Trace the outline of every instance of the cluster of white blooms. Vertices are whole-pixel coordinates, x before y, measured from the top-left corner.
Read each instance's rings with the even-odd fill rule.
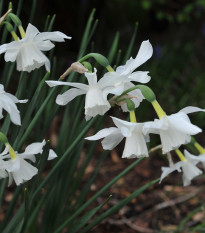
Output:
[[[30,160],[34,163],[36,160],[35,155],[40,154],[42,154],[43,150],[43,148],[46,143],[44,139],[43,142],[39,143],[33,143],[26,147],[25,152],[23,153],[14,152],[10,145],[7,142],[6,145],[5,149],[0,155],[0,178],[4,178],[8,176],[9,178],[9,186],[13,183],[13,179],[17,185],[29,180],[35,175],[38,173],[38,169],[26,161],[26,160]],[[56,158],[57,156],[54,151],[50,149],[49,152],[48,160],[50,160]]]
[[[125,138],[125,146],[122,154],[122,158],[131,158],[148,157],[149,155],[146,142],[149,142],[149,134],[159,134],[162,146],[162,153],[165,154],[171,151],[178,149],[181,145],[189,143],[192,135],[196,135],[202,131],[200,128],[192,124],[187,114],[204,110],[199,108],[190,106],[183,109],[176,113],[169,116],[164,112],[159,104],[156,100],[155,96],[149,93],[143,92],[144,85],[136,85],[132,82],[146,83],[150,81],[150,77],[147,71],[134,71],[152,56],[153,51],[152,46],[149,41],[144,41],[141,45],[138,53],[135,59],[131,58],[127,61],[125,65],[117,67],[116,71],[106,67],[110,71],[105,73],[101,79],[97,80],[97,71],[95,67],[93,72],[84,72],[86,79],[87,77],[88,84],[74,82],[52,81],[45,81],[51,87],[61,85],[74,87],[64,93],[57,96],[56,103],[60,105],[66,105],[77,96],[85,94],[85,119],[88,120],[98,115],[103,115],[111,108],[112,100],[124,100],[120,104],[122,110],[130,112],[130,122],[113,117],[111,117],[116,127],[112,127],[100,130],[98,133],[84,139],[91,140],[98,140],[104,138],[101,143],[105,150],[111,150],[121,142]],[[162,172],[161,180],[168,174],[175,170],[181,171],[182,167],[184,185],[188,185],[193,178],[202,173],[196,166],[196,160],[189,160],[186,151],[186,155],[179,163],[173,164],[168,168],[162,167]],[[147,99],[153,106],[159,118],[149,122],[140,123],[136,122],[135,115],[132,117],[134,113],[134,109],[129,109],[126,98],[132,101],[134,108],[139,107],[140,103],[143,99]],[[107,95],[112,94],[115,96],[109,101]],[[126,95],[122,94],[126,91]]]
[[[111,117],[116,127],[112,127],[100,130],[97,134],[86,138],[88,140],[98,140],[104,138],[101,143],[105,150],[111,150],[115,147],[125,138],[125,145],[122,158],[131,158],[148,157],[149,155],[147,144],[150,134],[160,134],[162,153],[165,154],[175,150],[181,161],[174,164],[171,162],[169,167],[162,167],[162,171],[161,180],[165,178],[168,174],[176,170],[179,172],[183,171],[183,181],[185,186],[190,184],[191,180],[203,172],[196,166],[200,161],[205,168],[205,151],[199,144],[195,143],[196,148],[198,148],[201,155],[197,156],[191,155],[186,149],[183,155],[178,149],[181,145],[189,143],[192,135],[196,135],[202,131],[200,128],[192,124],[188,116],[189,113],[205,110],[191,106],[184,108],[177,113],[168,116],[160,106],[152,90],[143,84],[150,82],[149,71],[134,71],[140,66],[150,59],[153,53],[152,44],[148,41],[143,41],[135,58],[130,58],[125,65],[120,66],[113,70],[106,58],[100,54],[91,53],[82,58],[78,62],[74,62],[68,70],[62,75],[60,81],[56,81],[50,80],[45,82],[51,87],[55,87],[60,85],[73,87],[64,93],[57,96],[56,101],[57,105],[65,105],[78,96],[85,94],[85,119],[88,120],[99,115],[103,115],[111,109],[115,104],[120,105],[123,112],[129,112],[130,116],[130,122],[113,117]],[[8,29],[11,33],[15,41],[0,46],[0,54],[5,53],[4,57],[6,62],[12,62],[16,61],[18,71],[31,71],[45,65],[47,71],[50,71],[50,62],[42,51],[48,51],[54,47],[54,44],[50,41],[59,42],[72,38],[58,31],[54,32],[44,32],[40,33],[37,28],[29,23],[25,33],[18,17],[11,13],[7,12],[8,16],[15,22],[19,29],[21,35],[21,39],[17,36],[7,21]],[[35,162],[35,155],[41,153],[45,144],[45,140],[41,143],[34,143],[26,147],[25,152],[21,154],[15,152],[8,142],[5,142],[6,147],[4,151],[0,156],[0,178],[9,177],[9,186],[14,178],[17,185],[31,179],[38,172],[37,168],[26,161],[26,159]],[[4,108],[10,115],[11,120],[14,124],[21,125],[20,114],[15,104],[18,103],[26,103],[28,100],[19,100],[14,96],[5,92],[2,84],[0,84],[0,120],[3,116],[2,111]],[[149,122],[139,123],[136,121],[135,110],[144,99],[150,102],[155,110],[159,118]],[[107,68],[108,71],[98,81],[97,74],[97,69],[92,70],[92,66],[88,67],[84,67],[82,62],[92,56],[100,64]],[[71,71],[78,72],[85,75],[88,84],[76,82],[66,82],[61,80]],[[49,151],[49,159],[55,158],[57,154],[52,150]],[[5,19],[6,15],[1,19],[0,23]],[[113,95],[109,101],[108,95]],[[136,86],[135,82],[142,83]]]
[[[50,60],[41,52],[51,50],[55,45],[50,41],[58,42],[62,42],[66,39],[72,39],[59,31],[53,32],[46,32],[40,33],[36,27],[29,23],[25,33],[20,20],[16,15],[12,14],[10,9],[5,15],[0,18],[0,24],[5,23],[7,26],[8,31],[10,31],[15,41],[0,46],[0,54],[5,53],[4,57],[6,62],[16,62],[18,71],[25,71],[29,72],[42,66],[45,65],[47,71],[50,71]],[[0,141],[5,144],[5,150],[0,155],[0,179],[2,178],[9,177],[9,187],[14,180],[17,185],[29,180],[38,173],[38,169],[26,160],[35,163],[36,159],[35,155],[42,154],[46,141],[44,140],[40,143],[33,143],[27,146],[24,153],[19,153],[15,151],[9,143],[7,138],[4,134],[0,132]],[[15,103],[25,103],[29,100],[20,100],[10,93],[5,92],[3,84],[0,84],[0,119],[3,119],[3,109],[9,113],[11,121],[15,124],[21,126],[21,121],[20,113]],[[16,34],[11,24],[5,18],[10,17],[18,27],[21,35],[21,40]],[[56,153],[50,149],[48,159],[48,161],[57,157]]]

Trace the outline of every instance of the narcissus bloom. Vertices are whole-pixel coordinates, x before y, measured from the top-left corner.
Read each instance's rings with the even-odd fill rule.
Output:
[[[47,71],[50,71],[50,60],[40,51],[48,51],[52,49],[55,45],[50,41],[62,42],[66,39],[72,39],[64,34],[58,31],[52,32],[44,32],[40,33],[36,27],[29,23],[26,30],[26,34],[24,38],[17,41],[14,41],[10,43],[6,44],[0,46],[0,54],[5,53],[4,57],[6,62],[12,62],[17,61],[17,71],[25,71],[30,72],[35,69],[45,65]]]
[[[102,77],[98,82],[97,79],[96,70],[95,68],[93,73],[86,72],[85,75],[88,81],[88,85],[80,83],[65,82],[57,81],[46,81],[47,84],[51,87],[62,85],[76,87],[70,89],[64,93],[57,96],[56,101],[57,104],[61,105],[65,105],[78,96],[84,94],[86,95],[85,102],[85,112],[86,120],[88,120],[92,117],[94,117],[97,115],[102,115],[109,110],[111,106],[107,99],[107,96],[109,92],[110,83],[109,82],[107,83]]]
[[[95,135],[86,138],[84,139],[91,140],[97,140],[103,138],[104,138],[102,141],[102,145],[105,150],[110,150],[112,149],[120,143],[124,137],[126,138],[125,143],[125,147],[123,153],[122,158],[129,158],[144,157],[148,157],[148,152],[145,140],[145,138],[142,132],[142,128],[144,124],[145,123],[134,123],[118,119],[119,118],[111,117],[114,123],[117,127],[106,128],[106,129],[101,130]]]
[[[190,185],[192,179],[201,174],[202,174],[202,171],[195,165],[198,163],[195,159],[195,162],[192,157],[194,156],[190,156],[190,153],[185,150],[184,152],[185,156],[185,160],[183,161],[178,162],[170,167],[162,167],[162,173],[161,177],[160,182],[169,174],[176,170],[178,170],[178,172],[181,172],[181,168],[183,172],[182,179],[183,177],[183,182],[184,186],[186,186]],[[203,157],[203,161],[205,161],[204,159]]]
[[[38,143],[33,143],[26,147],[25,152],[23,153],[14,152],[12,157],[11,155],[10,157],[9,146],[6,146],[6,148],[4,152],[0,155],[1,156],[0,158],[3,163],[0,169],[7,172],[9,177],[9,187],[12,183],[14,179],[15,182],[17,186],[18,185],[25,182],[29,180],[38,173],[38,169],[25,160],[29,160],[34,163],[36,160],[35,156],[36,154],[40,154],[43,152],[43,148],[45,144],[45,140],[42,141],[44,142]],[[57,156],[53,150],[50,150],[48,160],[50,160],[56,158]]]
[[[191,139],[191,135],[199,134],[202,130],[198,127],[192,124],[187,114],[200,111],[204,111],[205,110],[195,107],[186,107],[178,112],[178,113],[170,115],[171,116],[164,116],[160,119],[156,119],[152,122],[146,122],[143,128],[143,131],[145,135],[152,133],[155,134],[159,134],[161,139],[162,146],[162,150],[164,154],[172,150],[177,149],[180,145],[189,143]]]
[[[16,103],[25,103],[29,100],[19,100],[13,95],[4,91],[4,87],[1,83],[0,86],[0,119],[4,118],[2,113],[3,109],[9,113],[10,117],[12,122],[17,125],[21,125],[20,113],[17,108]]]
[[[108,72],[104,75],[103,79],[111,83],[112,88],[110,88],[110,93],[117,95],[120,95],[122,92],[131,87],[134,86],[132,82],[146,83],[150,81],[150,76],[148,75],[148,71],[133,71],[136,69],[141,65],[147,61],[151,57],[153,53],[153,49],[151,44],[148,39],[147,41],[143,41],[140,47],[139,51],[137,55],[133,60],[132,56],[126,63],[127,64],[117,67],[117,68],[115,72]],[[132,100],[135,104],[135,107],[138,107],[140,103],[144,98],[140,90],[135,90],[129,93],[129,94],[133,96],[137,96],[137,98],[132,98]],[[128,111],[126,104],[125,103],[122,107],[123,111]]]

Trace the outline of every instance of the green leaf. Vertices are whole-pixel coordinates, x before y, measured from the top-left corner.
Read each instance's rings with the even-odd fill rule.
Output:
[[[135,198],[140,194],[151,186],[159,181],[160,179],[158,178],[148,183],[140,188],[134,192],[129,196],[111,208],[109,209],[98,217],[93,221],[86,227],[80,232],[83,233],[87,232],[93,228],[96,225],[100,222],[104,220],[106,218],[115,213],[121,208],[127,204],[133,199]]]
[[[73,224],[72,225],[70,230],[69,228],[69,233],[75,233],[83,227],[97,212],[98,211],[109,201],[112,196],[111,194],[108,199],[102,204],[95,208],[90,211],[89,211]],[[54,233],[58,233],[61,229],[59,229],[61,228],[57,229]]]

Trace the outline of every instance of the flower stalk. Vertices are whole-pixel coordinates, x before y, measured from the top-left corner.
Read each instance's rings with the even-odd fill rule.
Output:
[[[186,160],[186,159],[182,152],[178,149],[175,150],[175,151],[181,161],[185,162]]]

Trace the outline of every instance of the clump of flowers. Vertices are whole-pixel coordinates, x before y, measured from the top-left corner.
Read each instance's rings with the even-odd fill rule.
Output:
[[[122,158],[132,158],[149,157],[149,150],[147,146],[150,134],[159,134],[161,141],[162,154],[166,154],[175,151],[180,161],[174,164],[169,158],[169,167],[162,167],[162,173],[160,182],[169,174],[174,171],[183,172],[183,183],[185,186],[190,184],[192,179],[201,174],[202,172],[196,165],[201,162],[205,168],[205,150],[191,137],[203,131],[199,127],[191,123],[188,114],[204,110],[197,107],[185,107],[177,113],[167,115],[160,105],[152,89],[146,85],[150,80],[149,71],[135,71],[139,67],[152,57],[153,49],[149,39],[141,43],[140,48],[135,58],[129,58],[124,65],[118,66],[115,70],[111,67],[107,58],[98,53],[89,53],[72,64],[63,74],[58,80],[50,80],[46,81],[49,87],[62,86],[73,87],[61,94],[57,94],[56,103],[63,106],[81,95],[85,95],[84,114],[87,121],[94,117],[105,115],[110,109],[116,105],[121,106],[123,112],[129,112],[129,121],[112,116],[112,120],[115,126],[103,129],[94,135],[84,138],[91,141],[102,139],[102,147],[106,150],[113,150],[125,137],[125,146],[122,154]],[[0,54],[4,54],[5,61],[16,62],[18,71],[25,71],[30,72],[45,65],[47,71],[50,71],[50,62],[43,52],[51,50],[54,46],[53,42],[64,42],[64,39],[72,39],[63,33],[58,31],[50,32],[40,32],[36,27],[29,23],[25,32],[19,18],[14,14],[9,11],[0,18],[0,24],[4,24],[13,37],[14,41],[0,46]],[[31,144],[26,147],[24,153],[16,152],[9,143],[7,137],[2,133],[0,133],[0,141],[5,144],[5,149],[0,155],[0,178],[9,177],[9,186],[14,179],[16,186],[29,180],[38,173],[38,169],[30,163],[36,163],[36,154],[42,154],[45,141]],[[9,113],[11,121],[17,125],[21,125],[20,113],[16,106],[16,103],[26,103],[28,100],[20,100],[13,95],[4,91],[4,86],[0,83],[0,119],[3,118],[3,109]],[[147,122],[138,122],[135,114],[136,108],[138,112],[140,103],[144,100],[148,101],[154,109],[159,119]],[[68,82],[63,79],[72,72],[77,72],[86,78],[87,85],[81,82]],[[192,142],[201,155],[195,156],[191,154],[186,150],[182,153],[179,149],[181,145],[185,145]],[[97,63],[106,68],[106,73],[101,77],[97,76],[97,69],[90,64],[87,60],[91,58],[95,59]],[[21,38],[18,37],[12,25],[7,19],[9,17],[18,28]],[[58,157],[54,151],[50,149],[48,160]]]

